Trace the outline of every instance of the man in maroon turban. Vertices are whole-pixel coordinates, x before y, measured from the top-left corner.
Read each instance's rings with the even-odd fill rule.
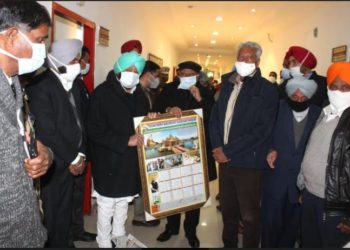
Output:
[[[316,71],[313,71],[317,64],[317,60],[315,56],[312,52],[305,48],[298,46],[291,46],[286,53],[283,62],[283,66],[288,69],[291,77],[296,77],[301,76],[315,81],[318,86],[317,91],[313,97],[308,101],[320,107],[328,105],[327,89],[326,78],[317,74]],[[280,99],[286,99],[285,88],[287,81],[285,80],[280,86]]]
[[[140,54],[142,53],[142,45],[140,41],[138,40],[130,40],[126,42],[121,46],[121,53],[129,52],[134,51],[135,51]]]

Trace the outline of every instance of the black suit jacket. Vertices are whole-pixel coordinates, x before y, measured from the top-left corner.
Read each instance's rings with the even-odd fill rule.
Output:
[[[135,132],[133,120],[135,113],[135,96],[125,92],[121,85],[117,80],[112,70],[108,75],[106,81],[101,84],[93,91],[91,96],[87,123],[87,127],[91,148],[92,172],[94,180],[94,188],[99,194],[107,197],[116,198],[129,196],[137,194],[140,189],[140,182],[137,152],[137,148],[128,146],[129,139]]]
[[[228,162],[231,166],[258,169],[262,169],[266,167],[266,154],[268,150],[271,134],[276,117],[278,108],[278,92],[266,79],[261,76],[260,68],[255,73],[252,77],[246,76],[243,81],[242,87],[236,101],[230,129],[229,132],[228,143],[224,146],[224,125],[226,112],[229,99],[232,91],[235,86],[232,80],[233,76],[236,72],[229,73],[222,76],[222,86],[220,95],[212,110],[210,122],[210,135],[213,148],[222,147],[225,154],[232,161]]]
[[[65,168],[69,166],[71,162],[75,159],[79,152],[86,153],[86,140],[84,123],[82,122],[83,131],[79,129],[76,118],[74,114],[73,108],[68,98],[68,94],[55,74],[49,69],[32,81],[26,88],[29,99],[29,106],[31,111],[35,117],[35,129],[37,138],[53,150],[56,161],[57,160],[61,160],[62,164],[58,164],[58,168]],[[83,120],[81,112],[82,106],[80,95],[76,88],[72,88],[72,90],[77,108],[78,114],[81,121]],[[79,146],[79,133],[82,133],[82,145]]]

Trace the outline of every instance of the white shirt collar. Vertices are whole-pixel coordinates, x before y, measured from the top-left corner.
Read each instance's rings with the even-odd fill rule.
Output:
[[[9,77],[4,71],[3,73],[4,75],[8,81],[9,85],[12,85],[13,84],[12,77]]]
[[[57,76],[61,83],[63,87],[67,92],[70,91],[71,87],[72,89],[73,82],[69,82],[61,77],[60,74],[59,74],[54,70],[51,68],[49,69]]]
[[[306,110],[299,112],[294,111],[293,109],[292,113],[293,111],[293,115],[297,122],[300,122],[307,116],[309,109],[308,107]]]
[[[327,122],[336,118],[336,117],[340,118],[344,110],[340,111],[338,111],[333,108],[331,104],[327,105],[329,106],[324,107],[323,112],[325,116]]]

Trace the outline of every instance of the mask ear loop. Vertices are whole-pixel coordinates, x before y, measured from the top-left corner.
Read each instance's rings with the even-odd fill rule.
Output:
[[[66,64],[62,63],[61,61],[57,59],[53,56],[50,54],[49,53],[47,57],[48,59],[51,63],[54,68],[54,69],[58,74],[62,74],[61,73],[58,68],[52,60],[53,60],[59,63],[60,64],[61,64],[66,67]]]
[[[308,51],[306,55],[302,61],[301,64],[303,67],[303,64],[306,60],[310,53],[310,51]]]

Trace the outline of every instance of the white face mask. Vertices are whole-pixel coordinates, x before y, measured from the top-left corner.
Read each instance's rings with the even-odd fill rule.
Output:
[[[79,63],[68,65],[65,64],[60,61],[54,57],[50,54],[49,53],[48,58],[52,65],[55,69],[58,74],[62,84],[66,91],[68,91],[72,88],[73,82],[78,75],[79,75],[81,71],[81,67]],[[64,66],[65,66],[66,69],[66,73],[59,73],[57,66],[51,61],[53,60],[59,63]]]
[[[291,78],[290,71],[290,70],[286,68],[282,68],[281,73],[281,75],[284,81],[285,80]]]
[[[160,81],[159,77],[153,77],[153,78],[150,82],[150,88],[153,89],[157,89],[158,85],[159,87]]]
[[[272,83],[276,83],[276,79],[277,81],[276,77],[274,77],[270,76],[269,79],[270,82]]]
[[[294,77],[297,77],[303,76],[303,73],[300,71],[301,67],[299,66],[294,66],[296,67],[292,67],[289,69],[290,73],[294,79]]]
[[[139,81],[139,74],[133,72],[123,71],[125,72],[121,72],[121,78],[119,80],[121,84],[124,88],[130,89],[134,89],[138,83]]]
[[[83,75],[83,76],[88,74],[88,73],[90,69],[90,64],[88,63],[86,63],[86,65],[85,69],[82,69],[81,71],[81,75]]]
[[[17,60],[18,62],[18,75],[20,75],[33,72],[42,66],[46,57],[46,53],[45,44],[41,43],[34,43],[24,34],[20,31],[18,29],[18,31],[32,47],[32,54],[31,58],[19,58],[4,50],[0,48],[0,53],[1,53],[10,57]],[[0,32],[0,34],[3,33],[2,34],[6,32],[7,31]]]
[[[237,72],[240,76],[245,77],[253,73],[256,68],[256,67],[255,63],[251,63],[239,62],[237,61],[235,64],[235,65]]]
[[[196,76],[190,76],[188,77],[180,77],[180,83],[178,87],[178,89],[182,89],[187,90],[191,87],[196,84],[197,80]]]
[[[329,98],[330,104],[335,111],[337,112],[341,112],[345,110],[346,108],[350,107],[350,92],[342,92],[338,90],[330,90],[328,87],[327,92]]]
[[[61,77],[69,82],[73,82],[75,78],[79,75],[81,71],[81,67],[79,63],[75,63],[77,64],[65,65],[66,69],[66,73],[61,74]]]

